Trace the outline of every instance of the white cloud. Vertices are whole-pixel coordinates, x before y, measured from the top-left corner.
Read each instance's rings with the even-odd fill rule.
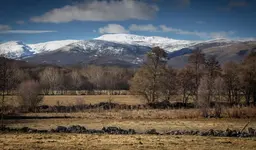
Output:
[[[22,25],[20,24],[25,24],[25,21],[21,20],[17,21],[16,22],[16,23]]]
[[[12,28],[10,26],[6,25],[1,25],[0,23],[0,31],[10,30]]]
[[[131,19],[146,20],[153,18],[156,14],[159,9],[156,5],[149,4],[142,1],[132,0],[114,0],[106,1],[92,0],[92,1],[80,3],[72,5],[67,5],[61,8],[54,9],[47,12],[41,16],[36,16],[29,19],[34,22],[60,23],[64,22],[77,21],[118,21]]]
[[[7,30],[3,31],[0,31],[0,34],[36,34],[45,33],[56,32],[58,31],[44,30]]]
[[[168,27],[165,25],[161,25],[159,26],[163,32],[172,32],[176,34],[185,35],[190,35],[197,36],[201,38],[228,38],[235,33],[232,31],[227,31],[229,32],[224,31],[216,32],[209,32],[211,33],[206,32],[192,31],[188,31],[180,29],[172,28],[173,27]]]
[[[129,33],[129,31],[127,30],[122,26],[118,24],[109,24],[106,26],[98,29],[99,33],[103,34],[110,33]]]
[[[129,28],[130,31],[142,31],[157,32],[158,30],[158,28],[151,24],[144,25],[140,25],[132,24]]]
[[[228,38],[230,36],[235,34],[235,32],[231,31],[227,32],[224,31],[220,32],[214,32],[210,33],[209,37],[210,36],[212,38]]]
[[[118,24],[109,24],[106,26],[98,29],[98,32],[102,34],[109,33],[128,33],[134,31],[138,31],[157,32],[170,32],[181,35],[186,35],[197,36],[203,39],[208,39],[225,38],[229,38],[233,35],[236,33],[232,31],[225,32],[227,31],[212,32],[208,32],[192,31],[188,31],[171,27],[164,25],[155,26],[151,24],[141,25],[134,24],[130,25],[129,29],[127,29],[124,27]],[[95,32],[94,30],[93,32]]]

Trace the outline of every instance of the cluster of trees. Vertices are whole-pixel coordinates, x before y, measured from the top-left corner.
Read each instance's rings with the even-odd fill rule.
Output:
[[[135,72],[135,69],[105,66],[100,66],[90,65],[81,67],[68,67],[64,68],[53,66],[47,66],[25,67],[20,67],[17,62],[10,62],[6,59],[1,58],[1,62],[2,60],[1,66],[5,66],[7,71],[5,77],[1,76],[6,80],[1,80],[1,83],[7,83],[3,86],[5,87],[5,91],[1,93],[10,94],[17,93],[20,84],[29,80],[39,82],[41,89],[41,94],[47,95],[52,94],[60,93],[64,93],[69,90],[77,91],[82,90],[129,90],[129,81],[133,76]],[[4,63],[6,65],[2,65]]]
[[[106,67],[90,65],[90,66],[81,67],[77,68],[69,68],[65,70],[53,68],[54,67],[49,67],[40,72],[38,77],[39,81],[42,86],[44,94],[54,94],[54,91],[77,90],[126,90],[129,88],[128,81],[133,75],[133,71],[125,68],[115,67]]]
[[[156,46],[148,55],[145,63],[135,74],[130,83],[130,90],[133,94],[142,96],[147,102],[152,103],[167,100],[169,101],[173,99],[175,95],[181,96],[184,104],[186,104],[189,100],[193,100],[196,105],[203,108],[209,107],[211,103],[220,102],[227,102],[233,105],[242,103],[244,99],[248,106],[252,101],[256,106],[256,52],[252,53],[240,64],[229,62],[221,66],[214,55],[206,57],[200,50],[196,50],[188,57],[188,65],[180,69],[174,69],[167,64],[167,55],[164,50]]]
[[[96,66],[92,65],[79,67],[68,67],[44,66],[21,66],[15,61],[11,61],[1,56],[0,79],[0,87],[3,101],[5,95],[14,91],[22,97],[20,98],[27,101],[20,101],[25,105],[35,106],[31,100],[36,99],[37,104],[43,98],[35,97],[35,95],[48,94],[55,94],[56,91],[64,92],[68,90],[72,90],[76,91],[83,90],[130,90],[132,94],[142,96],[149,103],[174,100],[176,101],[181,99],[184,104],[187,104],[189,100],[193,100],[197,106],[207,107],[213,102],[227,102],[232,105],[240,103],[244,101],[248,105],[252,102],[256,105],[256,56],[255,52],[250,54],[240,65],[233,62],[229,62],[221,66],[214,55],[206,57],[200,50],[196,50],[188,57],[188,65],[180,69],[174,69],[167,64],[168,57],[166,51],[156,46],[147,56],[147,59],[143,65],[137,69],[104,66]],[[27,95],[31,95],[31,99],[27,98]],[[31,90],[37,91],[32,92]]]

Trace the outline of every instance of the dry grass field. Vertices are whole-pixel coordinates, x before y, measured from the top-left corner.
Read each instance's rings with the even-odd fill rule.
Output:
[[[109,102],[109,100],[114,103],[127,104],[131,105],[142,104],[143,102],[143,101],[139,99],[140,98],[130,95],[56,95],[52,96],[45,96],[43,102],[40,104],[44,105],[48,105],[51,106],[59,104],[62,105],[66,106],[80,104],[82,103],[87,104],[96,104],[102,102]],[[8,96],[7,99],[7,103],[9,104],[18,105],[18,100],[17,96]]]
[[[50,150],[55,149],[72,150],[76,149],[99,150],[132,150],[137,149],[144,150],[148,150],[152,149],[157,150],[181,149],[202,150],[230,150],[228,149],[237,150],[243,149],[246,150],[251,150],[256,149],[256,138],[224,138],[212,137],[190,136],[167,136],[145,135],[97,135],[75,134],[18,134],[10,133],[0,135],[0,148],[4,150],[22,150],[33,149],[40,150],[45,149]]]
[[[211,129],[218,130],[235,129],[240,130],[250,121],[248,127],[256,128],[255,107],[249,108],[238,108],[241,115],[246,114],[248,118],[241,117],[245,119],[225,118],[216,119],[212,118],[200,118],[200,110],[196,109],[184,109],[162,110],[153,109],[131,110],[121,110],[117,109],[107,110],[97,109],[87,110],[77,113],[25,113],[19,115],[30,117],[33,119],[13,119],[5,120],[5,124],[9,127],[17,128],[28,127],[38,129],[45,129],[49,130],[61,126],[81,125],[89,129],[101,129],[104,127],[112,126],[119,127],[123,129],[134,129],[138,132],[144,132],[151,129],[155,129],[160,133],[172,130],[195,130],[206,131]],[[0,149],[6,150],[11,149],[83,149],[104,150],[113,149],[120,150],[139,149],[143,150],[154,149],[203,149],[207,150],[216,149],[256,149],[256,138],[236,138],[214,137],[192,136],[179,136],[135,135],[99,135],[50,133],[42,134],[8,133],[4,134],[0,134]],[[45,96],[44,100],[42,104],[51,106],[59,104],[68,106],[71,105],[77,105],[82,103],[87,104],[95,104],[101,102],[108,102],[110,98],[112,102],[134,105],[144,103],[140,99],[129,95],[117,95],[113,96],[103,95],[90,95],[88,96]],[[12,104],[17,101],[17,97],[8,97],[8,102]],[[233,111],[236,115],[235,109],[228,109],[223,113],[226,115]],[[42,119],[39,117],[51,117]]]
[[[163,132],[171,130],[183,130],[181,129],[190,130],[207,130],[211,129],[218,130],[226,130],[227,128],[241,130],[244,126],[244,125],[250,121],[249,127],[256,128],[256,118],[250,119],[235,119],[227,118],[217,119],[211,118],[207,119],[203,118],[189,118],[185,119],[172,118],[172,115],[178,114],[185,110],[135,110],[131,111],[127,110],[111,110],[109,111],[91,111],[79,113],[34,113],[22,114],[23,116],[38,117],[52,117],[56,116],[61,117],[72,117],[70,118],[58,118],[36,119],[9,120],[6,120],[7,125],[11,127],[27,127],[41,129],[52,129],[58,126],[62,126],[79,125],[84,126],[90,129],[101,129],[105,126],[115,126],[120,127],[126,129],[132,128],[139,132],[143,132],[150,129],[155,129],[159,132]]]

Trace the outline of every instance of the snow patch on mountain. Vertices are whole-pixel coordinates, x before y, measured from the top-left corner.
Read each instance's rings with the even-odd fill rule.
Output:
[[[94,39],[101,40],[115,42],[127,44],[138,45],[153,47],[158,46],[164,49],[169,52],[170,52],[184,48],[200,43],[200,41],[179,40],[155,36],[142,36],[130,34],[106,34]]]
[[[108,55],[113,55],[111,56],[126,54],[131,54],[135,55],[146,54],[144,53],[150,50],[150,47],[142,46],[138,45],[124,44],[106,41],[100,40],[91,40],[87,41],[85,40],[83,41],[79,41],[66,46],[59,49],[60,51],[73,52],[73,53],[77,51],[77,52],[90,53],[94,53],[95,56]]]
[[[32,44],[28,44],[28,46],[30,46],[36,54],[38,53],[47,52],[59,49],[60,48],[68,45],[79,41],[80,40],[62,40],[60,41],[53,41],[42,43]]]
[[[31,47],[20,41],[11,41],[4,43],[0,44],[0,54],[4,54],[9,58],[15,59],[19,59],[23,58],[28,57],[34,54],[34,53]]]

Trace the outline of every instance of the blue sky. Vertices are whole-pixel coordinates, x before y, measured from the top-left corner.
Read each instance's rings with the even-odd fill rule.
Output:
[[[256,0],[2,0],[0,7],[0,42],[15,40],[23,41],[26,43],[35,43],[53,40],[76,39],[91,39],[99,36],[103,34],[114,33],[126,33],[150,36],[162,36],[176,39],[193,40],[204,40],[218,38],[228,38],[232,39],[243,38],[256,38]]]

